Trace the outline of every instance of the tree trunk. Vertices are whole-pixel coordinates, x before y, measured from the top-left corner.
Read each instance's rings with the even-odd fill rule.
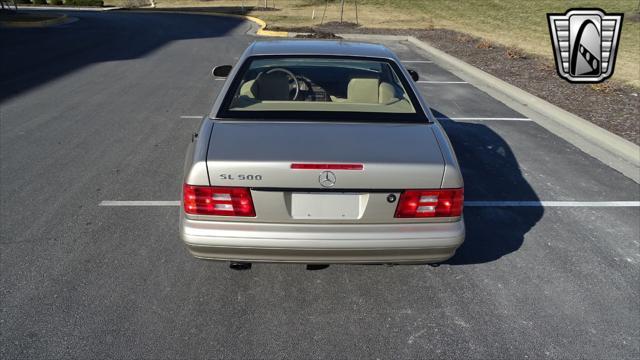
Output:
[[[356,23],[358,25],[359,25],[358,14],[357,0],[354,0],[355,6]]]

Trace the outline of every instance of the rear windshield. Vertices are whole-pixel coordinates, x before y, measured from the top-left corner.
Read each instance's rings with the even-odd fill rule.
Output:
[[[404,76],[393,62],[382,59],[343,57],[256,57],[250,58],[245,62],[235,78],[218,117],[263,118],[334,119],[409,121],[407,122],[426,121]]]

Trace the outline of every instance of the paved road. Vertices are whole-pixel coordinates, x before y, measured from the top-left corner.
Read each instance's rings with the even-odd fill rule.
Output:
[[[178,207],[121,208],[97,207],[102,200],[178,200],[184,151],[199,121],[179,116],[207,114],[221,84],[207,76],[212,64],[231,63],[254,38],[244,33],[251,25],[234,19],[188,15],[111,12],[74,14],[80,21],[56,28],[0,30],[2,61],[0,83],[0,209],[2,218],[0,266],[0,358],[187,358],[210,357],[259,358],[361,357],[370,358],[638,358],[640,354],[640,208],[535,207],[531,208],[466,207],[468,240],[451,261],[441,266],[333,266],[321,271],[306,271],[303,265],[255,265],[251,271],[233,272],[225,264],[192,259],[178,239]],[[388,43],[405,60],[422,74],[421,88],[448,131],[463,168],[468,200],[603,201],[640,199],[638,185],[530,121],[495,120],[522,116],[466,83],[433,64],[420,52],[406,43]]]

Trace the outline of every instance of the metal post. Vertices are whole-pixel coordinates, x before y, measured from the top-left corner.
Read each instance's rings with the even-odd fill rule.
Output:
[[[343,21],[344,4],[345,0],[341,0],[341,4],[340,17],[340,23],[344,22]]]

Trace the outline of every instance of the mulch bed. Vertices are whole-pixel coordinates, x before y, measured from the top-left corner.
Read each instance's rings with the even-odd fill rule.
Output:
[[[511,49],[455,31],[440,29],[427,30],[421,29],[383,29],[363,28],[347,24],[331,23],[313,28],[308,27],[281,29],[289,31],[313,33],[359,33],[401,35],[411,35],[429,43],[439,49],[535,95],[581,117],[630,141],[640,145],[640,89],[608,81],[600,84],[575,84],[569,83],[559,77],[552,60],[524,53],[516,49]]]
[[[330,32],[317,31],[317,32],[298,34],[294,37],[299,38],[303,38],[322,39],[342,39],[342,37],[336,35]]]

